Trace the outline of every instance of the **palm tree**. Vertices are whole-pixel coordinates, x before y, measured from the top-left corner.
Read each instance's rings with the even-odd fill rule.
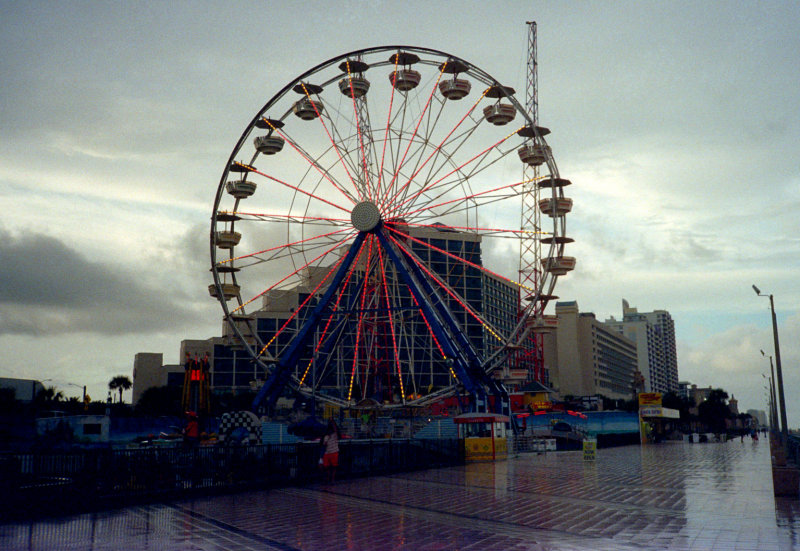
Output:
[[[108,385],[110,392],[119,391],[119,402],[122,403],[122,397],[123,391],[130,389],[132,387],[132,383],[129,377],[123,375],[119,375],[112,378]]]
[[[38,392],[37,397],[40,401],[45,402],[60,402],[64,399],[64,395],[63,391],[57,390],[54,386],[44,388]]]

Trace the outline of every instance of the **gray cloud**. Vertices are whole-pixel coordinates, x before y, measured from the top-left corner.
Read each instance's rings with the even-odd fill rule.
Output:
[[[725,312],[753,312],[765,306],[751,297],[750,282],[769,287],[787,308],[798,304],[798,208],[800,193],[796,156],[800,115],[797,97],[800,67],[796,62],[800,13],[797,3],[585,3],[577,10],[559,3],[536,3],[508,0],[500,11],[495,3],[463,2],[462,9],[411,0],[401,3],[330,2],[306,14],[299,26],[295,7],[242,2],[233,12],[225,3],[179,4],[71,4],[6,2],[0,24],[0,79],[5,87],[0,102],[0,202],[6,231],[0,230],[0,336],[4,348],[3,368],[25,373],[35,356],[49,369],[54,344],[71,357],[64,369],[144,349],[170,351],[184,338],[204,338],[218,332],[220,309],[208,296],[208,217],[219,175],[244,126],[273,93],[307,69],[341,52],[382,44],[413,44],[440,49],[463,57],[524,94],[526,39],[524,22],[534,16],[539,24],[539,110],[562,175],[575,183],[565,192],[576,201],[566,232],[577,241],[566,252],[579,258],[576,270],[558,282],[555,293],[603,316],[618,311],[622,295],[644,309],[665,308],[675,313],[679,337],[692,341],[680,373],[702,384],[724,384],[726,371],[702,371],[713,360],[698,354],[727,348],[726,341],[709,338],[732,324],[724,321]],[[484,248],[485,264],[515,279],[517,248],[499,243]],[[285,234],[242,225],[248,251],[287,241]],[[691,312],[703,314],[703,337],[685,320]]]
[[[35,233],[16,235],[0,228],[0,282],[0,303],[2,310],[0,317],[0,334],[7,333],[42,335],[82,332],[117,334],[150,332],[186,324],[192,317],[192,307],[172,299],[168,287],[153,281],[144,281],[122,268],[89,261],[82,254],[55,238]]]

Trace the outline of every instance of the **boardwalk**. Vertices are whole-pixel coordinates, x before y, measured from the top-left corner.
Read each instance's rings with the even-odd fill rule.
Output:
[[[479,550],[622,550],[679,549],[768,550],[800,549],[800,504],[796,501],[774,501],[767,442],[735,441],[722,444],[665,444],[642,449],[633,446],[599,451],[596,463],[586,463],[578,452],[526,455],[496,464],[481,464],[318,485],[132,507],[115,511],[56,519],[44,522],[0,525],[0,550],[105,550],[109,549],[222,550],[411,549],[416,551],[460,549]]]

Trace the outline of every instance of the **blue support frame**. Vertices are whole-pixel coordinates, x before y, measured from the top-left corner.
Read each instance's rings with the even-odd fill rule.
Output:
[[[402,250],[396,251],[379,225],[373,232],[419,305],[446,356],[446,360],[451,362],[458,379],[473,398],[473,409],[484,412],[487,407],[487,389],[495,398],[495,410],[511,417],[512,426],[516,431],[516,423],[511,415],[508,394],[503,386],[485,372],[482,361],[469,340],[463,333],[446,303],[408,253]],[[356,237],[326,291],[277,362],[272,372],[253,401],[252,408],[257,409],[266,398],[272,406],[282,392],[298,362],[304,346],[319,324],[324,312],[350,269],[369,232],[360,232]]]
[[[436,291],[420,268],[408,252],[401,250],[401,253],[426,292],[429,296],[435,299],[434,304],[442,318],[449,327],[450,333],[466,356],[466,367],[470,374],[470,379],[483,385],[495,398],[494,411],[509,416],[513,431],[517,432],[518,427],[514,418],[511,414],[510,400],[506,389],[501,383],[486,373],[483,363],[469,340],[463,333],[446,303]],[[376,232],[385,248],[389,246],[388,241],[383,235],[380,228]],[[475,409],[486,411],[487,403],[477,403]],[[486,398],[480,385],[481,393],[474,397],[482,402]]]
[[[479,401],[485,401],[485,393],[482,387],[473,378],[468,360],[458,348],[454,346],[450,335],[446,332],[438,314],[432,308],[430,302],[423,293],[417,280],[425,281],[425,277],[415,276],[407,269],[406,264],[400,257],[382,231],[379,226],[374,232],[398,271],[401,277],[414,296],[428,321],[435,336],[444,350],[447,357],[453,361],[453,366],[461,382],[469,393]]]
[[[485,385],[496,398],[495,405],[495,412],[510,416],[510,406],[508,394],[503,385],[487,374],[482,361],[472,344],[461,330],[446,302],[442,298],[433,287],[428,279],[414,260],[407,251],[401,251],[415,275],[422,284],[426,293],[436,299],[434,304],[449,327],[451,334],[466,355],[470,372],[473,378]]]
[[[347,326],[347,322],[346,319],[341,321],[337,327],[330,333],[322,347],[319,351],[317,357],[323,357],[331,353],[331,349],[336,341],[338,337],[335,338],[337,332],[341,333]],[[345,311],[346,312],[345,317],[349,316],[352,312],[357,303],[359,297],[366,283],[366,278],[365,276],[354,290]]]
[[[258,408],[264,399],[268,397],[270,405],[274,405],[289,379],[292,370],[298,362],[302,349],[310,335],[315,331],[324,311],[327,307],[360,250],[366,236],[366,232],[360,232],[356,237],[323,296],[317,304],[309,317],[299,330],[284,353],[280,357],[272,372],[253,401],[251,406],[254,410]]]

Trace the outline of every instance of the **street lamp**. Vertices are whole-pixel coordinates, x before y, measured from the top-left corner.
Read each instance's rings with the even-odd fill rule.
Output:
[[[771,407],[772,408],[770,413],[773,421],[771,423],[773,432],[778,432],[779,427],[775,388],[775,375],[772,356],[769,356],[771,374],[768,378],[770,385]],[[760,350],[762,357],[766,357],[765,351]],[[763,377],[767,378],[763,373],[762,374]]]
[[[84,403],[86,399],[86,385],[79,385],[75,383],[67,382],[66,384],[70,386],[73,386],[77,388],[81,388],[83,392],[82,399]]]
[[[762,386],[766,392],[765,393],[766,402],[768,407],[769,413],[769,424],[772,430],[775,425],[775,419],[774,410],[771,391],[769,387],[765,386]],[[764,377],[764,374],[761,375]]]
[[[757,296],[769,297],[771,311],[773,331],[776,370],[777,374],[777,382],[781,423],[781,439],[785,448],[788,444],[788,429],[784,393],[780,352],[778,331],[774,304],[773,295],[762,294],[760,290],[756,285],[751,285]]]

